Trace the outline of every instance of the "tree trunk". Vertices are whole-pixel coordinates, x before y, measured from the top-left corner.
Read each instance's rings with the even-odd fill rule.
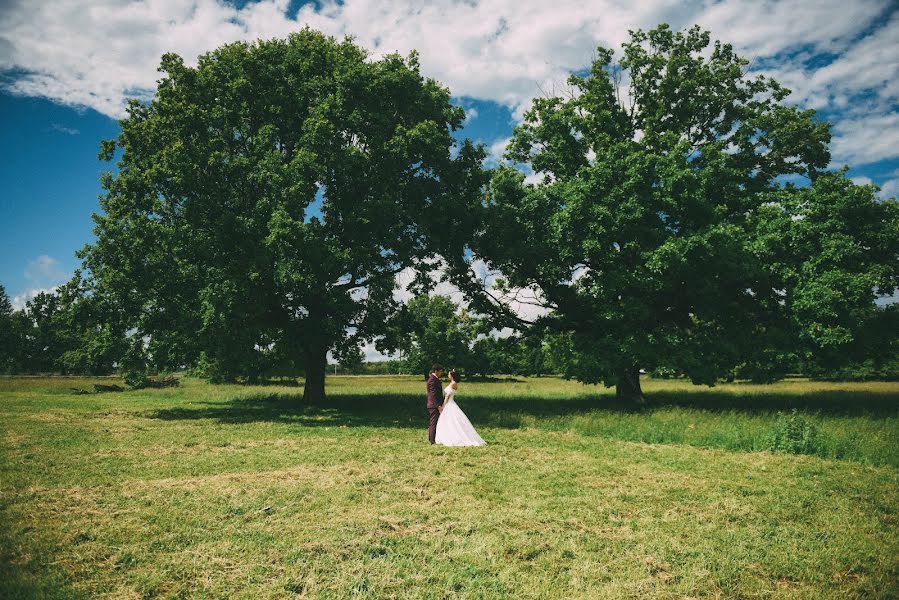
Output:
[[[327,363],[327,349],[310,348],[305,351],[305,378],[303,400],[304,404],[310,405],[319,403],[325,399],[325,378]]]
[[[640,381],[640,374],[638,368],[630,368],[622,371],[618,378],[616,386],[616,395],[617,399],[629,402],[634,402],[642,405],[645,401],[642,391]]]

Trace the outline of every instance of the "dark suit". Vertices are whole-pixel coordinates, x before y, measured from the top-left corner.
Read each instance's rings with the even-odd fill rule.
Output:
[[[429,417],[428,439],[431,444],[435,443],[436,427],[440,412],[438,408],[441,403],[442,388],[439,378],[432,373],[427,380],[427,408],[429,413]]]

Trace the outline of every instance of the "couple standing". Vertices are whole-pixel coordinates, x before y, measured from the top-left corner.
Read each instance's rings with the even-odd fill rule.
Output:
[[[443,367],[436,363],[432,368],[427,383],[427,406],[430,417],[428,433],[429,442],[449,446],[479,446],[487,444],[477,433],[466,416],[454,401],[454,395],[457,389],[460,376],[456,370],[452,369],[449,373],[450,382],[443,391],[443,404],[439,402],[441,387],[440,381],[443,374]]]

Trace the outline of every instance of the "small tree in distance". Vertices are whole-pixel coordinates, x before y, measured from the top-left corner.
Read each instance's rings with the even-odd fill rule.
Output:
[[[365,356],[361,348],[355,345],[345,349],[338,362],[340,370],[347,374],[358,374],[363,372],[365,363]]]
[[[447,296],[422,294],[412,298],[391,320],[387,336],[378,342],[378,349],[382,351],[399,350],[402,354],[406,368],[427,378],[431,365],[436,362],[444,365],[446,369],[455,368],[466,369],[471,359],[471,348],[476,332],[477,322],[465,311],[458,312],[458,306]]]

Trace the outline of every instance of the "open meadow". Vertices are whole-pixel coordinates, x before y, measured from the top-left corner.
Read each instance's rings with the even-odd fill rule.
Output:
[[[443,448],[426,444],[425,383],[416,377],[328,377],[328,400],[316,407],[302,407],[302,384],[212,385],[188,377],[176,388],[79,395],[71,390],[117,380],[65,378],[0,378],[0,597],[217,598],[347,597],[392,598],[889,598],[899,597],[899,383],[838,384],[790,380],[771,386],[733,384],[703,389],[682,381],[643,381],[649,401],[644,407],[617,405],[611,390],[552,378],[510,378],[462,383],[457,401],[489,445],[479,448]],[[771,452],[771,448],[800,450],[806,454]]]

